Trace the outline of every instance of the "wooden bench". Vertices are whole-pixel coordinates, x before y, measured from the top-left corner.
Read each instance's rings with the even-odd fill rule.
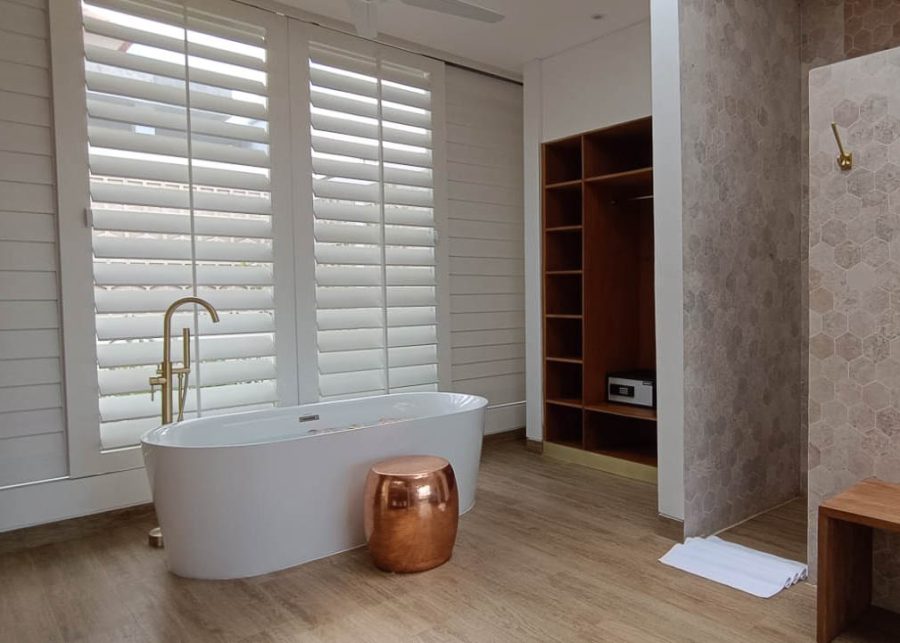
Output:
[[[873,529],[900,532],[900,485],[887,483],[876,479],[867,479],[826,501],[819,507],[818,524],[817,642],[822,643],[830,642],[869,609],[872,595]]]

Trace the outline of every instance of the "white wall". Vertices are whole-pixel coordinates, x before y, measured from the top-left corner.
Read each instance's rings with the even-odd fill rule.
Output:
[[[540,143],[650,115],[651,109],[650,23],[645,21],[548,58],[529,62],[524,69],[524,123],[525,127],[524,148],[525,194],[527,389],[527,437],[532,440],[542,441],[543,411],[541,292],[541,238]]]
[[[445,73],[449,229],[452,387],[454,391],[482,395],[489,399],[485,432],[491,434],[525,426],[525,348],[522,138],[522,86],[450,66]]]
[[[0,487],[67,475],[66,443],[62,405],[60,347],[60,323],[57,270],[55,178],[49,67],[48,25],[45,0],[34,0],[28,6],[8,0],[0,0]]]
[[[542,99],[541,122],[541,141],[548,141],[649,115],[651,111],[650,25],[648,20],[605,36],[589,43],[541,60],[541,91]]]

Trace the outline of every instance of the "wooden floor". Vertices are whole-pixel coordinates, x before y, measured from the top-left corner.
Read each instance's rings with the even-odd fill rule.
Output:
[[[403,576],[379,573],[370,564],[364,549],[250,580],[221,582],[190,581],[171,576],[165,569],[164,552],[146,547],[145,538],[153,517],[139,513],[98,533],[0,555],[0,640],[18,643],[61,641],[335,641],[346,642],[419,641],[564,641],[748,643],[814,641],[814,587],[803,584],[766,601],[691,576],[655,562],[674,543],[657,534],[655,487],[580,467],[553,462],[525,451],[520,441],[486,446],[476,508],[462,519],[455,555],[447,565],[423,574]],[[742,526],[726,537],[800,559],[804,556],[805,526],[803,504],[796,503]],[[877,629],[846,641],[898,641],[900,636]]]

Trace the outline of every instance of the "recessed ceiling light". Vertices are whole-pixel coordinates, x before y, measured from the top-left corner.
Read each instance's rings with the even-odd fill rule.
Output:
[[[592,20],[603,20],[606,16],[606,14],[602,13],[595,13],[590,16]]]

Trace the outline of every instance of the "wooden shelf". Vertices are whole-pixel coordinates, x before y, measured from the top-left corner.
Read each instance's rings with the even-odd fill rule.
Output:
[[[568,225],[564,226],[549,227],[544,230],[549,233],[556,232],[579,231],[583,229],[583,225]]]
[[[652,138],[652,120],[648,117],[585,133],[582,138],[583,166],[583,177],[592,177],[622,172],[652,165],[653,161]]]
[[[546,230],[574,226],[581,226],[583,222],[583,192],[580,178],[576,181],[559,184],[555,187],[545,189],[543,195],[544,226]]]
[[[546,400],[581,400],[583,388],[582,375],[583,369],[581,363],[545,360],[544,367],[544,388]],[[581,418],[579,414],[579,433],[581,430]],[[581,410],[581,403],[576,406]]]
[[[547,356],[545,361],[552,362],[560,363],[577,364],[581,365],[584,361],[580,358],[576,358],[558,357]]]
[[[645,180],[652,177],[653,167],[649,166],[631,170],[599,175],[585,178],[585,181],[589,183],[608,182],[606,183],[623,182],[628,182],[639,178]]]
[[[553,444],[557,444],[558,445],[581,450],[582,446],[581,442],[575,441],[569,441],[561,439],[548,439],[547,441]]]
[[[582,316],[547,316],[544,326],[544,349],[546,357],[548,363],[582,364],[583,348]],[[579,397],[582,390],[578,390]],[[579,386],[582,384],[579,377]]]
[[[576,268],[566,269],[560,269],[545,272],[544,295],[544,306],[546,315],[557,315],[579,317],[583,314],[582,301],[582,271]]]
[[[560,444],[583,448],[583,413],[580,407],[574,406],[553,404],[548,402],[545,406],[544,412],[545,439]]]
[[[576,398],[556,398],[552,399],[547,399],[546,402],[550,404],[581,409],[583,405],[581,400]]]
[[[583,267],[582,259],[583,239],[581,226],[568,226],[548,234],[544,240],[544,264],[548,272],[563,272],[580,271]]]
[[[652,197],[653,187],[653,167],[647,167],[639,169],[589,178],[585,182],[589,189],[600,189],[611,199],[618,200]]]
[[[585,409],[589,411],[632,418],[649,421],[656,421],[657,417],[656,409],[609,402],[601,402],[585,405]]]
[[[546,185],[545,189],[551,190],[572,189],[578,187],[579,189],[582,183],[582,179],[578,179],[563,181]]]
[[[546,143],[543,147],[543,182],[545,187],[555,186],[560,187],[570,187],[579,184],[583,174],[582,151],[582,143],[581,136],[574,136],[569,138]]]

